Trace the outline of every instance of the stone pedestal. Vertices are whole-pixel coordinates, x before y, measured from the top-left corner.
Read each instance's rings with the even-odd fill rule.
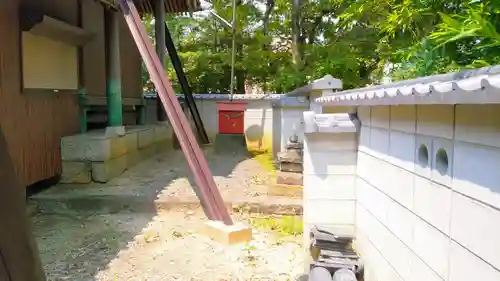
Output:
[[[222,222],[218,221],[208,221],[205,225],[204,230],[204,234],[216,241],[226,244],[230,245],[240,243],[245,243],[251,241],[252,237],[252,229],[245,225],[240,223],[236,223],[233,225],[226,225]]]
[[[61,178],[61,183],[90,183],[91,181],[105,183],[117,176],[121,175],[124,171],[142,161],[155,155],[159,150],[170,148],[171,144],[171,130],[169,126],[161,125],[149,125],[145,126],[139,126],[127,127],[123,135],[115,134],[110,134],[108,130],[97,130],[82,134],[64,137],[61,140],[61,150],[63,165],[63,171]]]
[[[289,139],[286,145],[286,151],[278,153],[277,158],[277,162],[279,171],[277,179],[277,184],[294,185],[302,185],[303,158],[303,145],[298,140],[297,135],[292,135]]]

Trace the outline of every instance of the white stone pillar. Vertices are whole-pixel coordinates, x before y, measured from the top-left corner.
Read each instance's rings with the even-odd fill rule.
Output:
[[[325,228],[339,235],[354,236],[355,220],[355,176],[357,160],[357,140],[356,125],[348,113],[334,114],[318,114],[310,111],[304,113],[305,136],[304,141],[304,169],[303,173],[304,185],[303,203],[304,213],[304,245],[307,250],[309,246],[309,231],[313,225]],[[306,258],[306,268],[310,260]]]

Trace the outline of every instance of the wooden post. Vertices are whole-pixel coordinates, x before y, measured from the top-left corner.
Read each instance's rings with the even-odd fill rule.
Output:
[[[109,33],[108,38],[108,58],[109,64],[108,68],[107,81],[108,117],[108,127],[122,127],[123,125],[122,87],[121,74],[120,45],[120,25],[119,21],[121,16],[116,12],[108,12],[109,20],[109,24],[108,29]]]
[[[154,5],[155,27],[155,39],[156,45],[155,43],[156,52],[164,68],[165,64],[165,57],[166,53],[165,46],[165,38],[166,34],[165,27],[165,15],[166,13],[164,0],[157,0]],[[161,99],[158,96],[156,100],[157,102],[157,120],[162,122],[167,120],[166,115]]]
[[[0,280],[19,281],[46,281],[35,240],[32,232],[31,223],[28,217],[26,207],[25,188],[17,181],[12,161],[8,152],[8,148],[1,127],[0,130],[0,168],[0,182],[2,183],[0,189]]]

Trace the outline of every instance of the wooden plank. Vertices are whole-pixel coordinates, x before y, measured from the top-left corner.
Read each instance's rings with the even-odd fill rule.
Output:
[[[25,190],[19,183],[15,176],[13,163],[8,152],[8,148],[1,127],[0,130],[0,168],[0,182],[3,184],[0,188],[0,280],[19,281],[42,281],[46,280],[41,263],[37,247],[32,233],[31,224],[26,211]]]

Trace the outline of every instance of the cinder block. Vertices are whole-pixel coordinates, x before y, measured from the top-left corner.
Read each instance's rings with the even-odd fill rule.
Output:
[[[417,133],[430,136],[451,139],[453,139],[454,121],[454,109],[452,105],[418,105],[417,108]]]
[[[400,105],[398,106],[390,106],[390,126],[391,130],[394,130],[408,133],[413,134],[416,132],[416,105]]]
[[[369,154],[381,159],[388,161],[389,157],[389,151],[390,139],[389,130],[377,128],[372,127],[370,131],[370,146],[368,152]]]
[[[373,106],[375,107],[371,107],[371,127],[374,127],[388,129],[390,128],[389,124],[390,118],[390,107],[388,106]]]
[[[321,199],[344,200],[355,200],[355,175],[304,175],[304,198],[311,199]]]
[[[310,152],[326,152],[349,151],[357,151],[357,137],[356,133],[345,133],[333,134],[320,133],[316,134],[307,134],[305,138],[304,149]]]
[[[484,260],[490,263],[498,269],[500,269],[500,257],[499,253],[500,245],[500,211],[456,193],[454,193],[452,199],[451,237],[456,241]]]
[[[416,176],[415,179],[414,204],[414,212],[438,229],[449,235],[449,228],[451,216],[450,214],[451,210],[451,201],[452,191],[448,188],[432,182],[430,180]]]
[[[403,243],[393,234],[389,232],[390,233],[386,236],[390,239],[387,240],[388,247],[387,248],[386,258],[398,274],[403,280],[407,280],[412,277],[411,268],[411,261],[414,254],[407,246]]]
[[[87,162],[78,162],[62,161],[62,172],[60,182],[63,183],[67,183],[86,184],[91,182],[91,165]]]
[[[441,278],[427,265],[417,256],[413,254],[411,261],[411,274],[407,281],[443,281],[443,279]],[[471,280],[476,280],[474,279],[468,279]],[[483,280],[481,279],[476,279],[479,280]]]
[[[355,201],[353,200],[350,201],[346,200],[330,200],[326,199],[310,200],[304,199],[304,221],[311,224],[327,224],[354,225],[355,221]]]
[[[370,136],[371,128],[367,126],[363,125],[360,130],[359,137],[359,142],[358,147],[359,151],[368,152],[369,149],[371,145],[370,142]]]
[[[500,280],[500,271],[494,268],[476,256],[472,253],[468,251],[460,245],[453,241],[451,243],[450,266],[450,272],[449,281],[453,281],[486,280],[490,281],[496,280]]]
[[[357,202],[363,206],[366,210],[370,212],[372,216],[385,225],[389,224],[388,223],[388,213],[390,209],[388,207],[391,203],[392,199],[391,199],[383,193],[378,190],[361,179],[357,179],[356,184]]]
[[[372,167],[371,165],[372,161],[372,157],[369,155],[360,151],[361,152],[358,152],[357,160],[357,164],[356,175],[366,180],[369,180],[371,176]]]
[[[122,174],[126,170],[129,163],[128,155],[123,155],[123,156],[115,158],[105,162],[92,162],[92,177],[93,181],[99,182],[101,183],[105,183],[118,176]]]
[[[390,235],[392,235],[388,230],[385,225],[384,225],[374,217],[372,216],[369,221],[370,221],[370,230],[368,233],[368,237],[371,243],[377,248],[381,255],[385,258],[388,256],[390,249],[390,239],[391,239]]]
[[[358,113],[358,117],[363,125],[364,126],[370,126],[371,122],[371,108],[369,107],[361,106],[363,107],[358,107],[357,111]]]
[[[494,104],[483,104],[481,105],[456,105],[455,116],[455,139],[461,141],[480,144],[490,146],[500,147],[500,119],[498,113],[500,110],[500,105]]]
[[[208,221],[203,229],[203,233],[212,239],[219,242],[230,245],[240,243],[249,242],[252,238],[252,229],[249,227],[240,223],[236,223],[232,225],[226,225],[220,221]]]
[[[387,194],[397,202],[405,207],[410,210],[414,209],[413,208],[413,201],[414,181],[415,175],[412,173],[399,167],[392,165],[388,165],[390,171],[386,174],[378,174],[378,177],[380,177],[388,187],[387,190]],[[391,178],[386,178],[389,176]]]
[[[500,177],[500,148],[492,147],[478,145],[456,141],[454,147],[453,175],[452,184],[453,189],[459,192],[483,202],[494,206],[500,208]]]
[[[367,238],[370,230],[370,225],[369,223],[370,215],[366,209],[362,204],[357,203],[356,206],[356,225],[355,223],[356,229],[356,237],[360,237]]]
[[[423,220],[417,219],[415,225],[414,236],[413,251],[428,265],[446,281],[448,275],[449,255],[450,251],[449,250],[450,242],[449,238],[432,226]]]
[[[390,231],[407,246],[411,248],[413,241],[413,234],[415,223],[415,221],[417,218],[413,213],[396,202],[392,201],[386,206],[387,210],[387,222],[386,224]]]
[[[389,159],[388,157],[389,162],[406,170],[413,172],[415,167],[415,149],[416,137],[414,134],[410,134],[402,132],[395,131],[391,131],[390,134]]]
[[[336,152],[326,152],[322,153],[318,152],[313,152],[305,151],[303,158],[304,163],[303,164],[304,171],[303,172],[304,175],[308,174],[323,175],[354,175],[356,170],[357,154],[355,151]]]

